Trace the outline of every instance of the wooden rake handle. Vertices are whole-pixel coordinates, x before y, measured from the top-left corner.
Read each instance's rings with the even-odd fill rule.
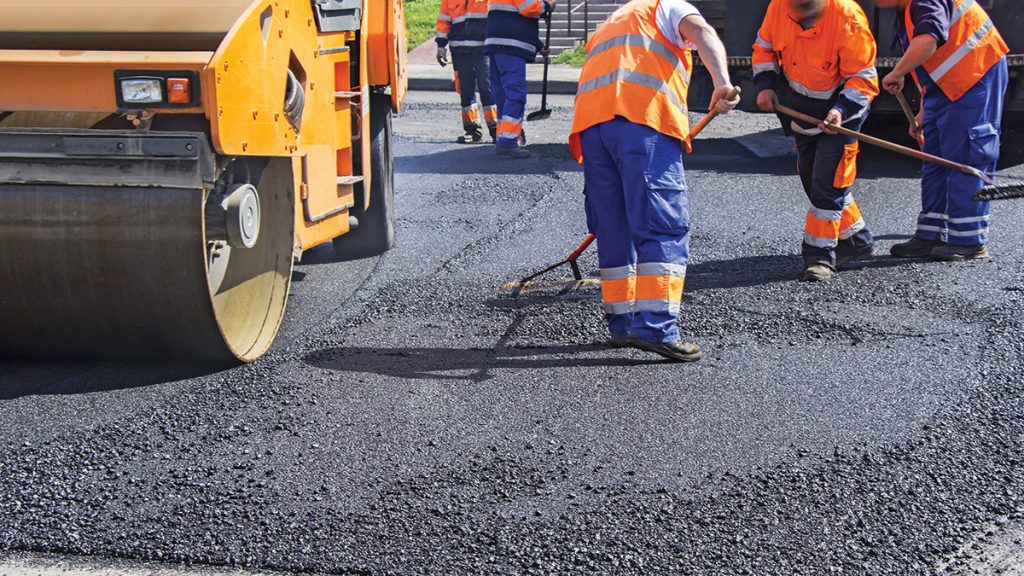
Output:
[[[902,92],[897,92],[895,95],[908,121],[918,132],[918,143],[923,149],[924,143],[924,138],[920,123],[917,121],[916,116],[913,112],[906,98]]]
[[[698,136],[701,131],[715,118],[719,115],[717,108],[713,109],[701,119],[695,127],[691,129],[688,140],[691,140]],[[740,95],[742,91],[740,87],[734,87],[729,93],[727,99],[732,99]]]
[[[986,182],[990,180],[978,170],[970,166],[958,163],[933,155],[871,136],[837,125],[828,126],[840,134],[858,139],[858,140],[884,149],[889,151],[941,166],[948,169],[957,171],[979,178]],[[782,105],[776,105],[776,110],[790,117],[816,126],[823,123],[822,121]]]

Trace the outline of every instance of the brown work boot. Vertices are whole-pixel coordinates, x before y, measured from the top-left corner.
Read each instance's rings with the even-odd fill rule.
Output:
[[[496,148],[498,157],[499,156],[510,159],[522,159],[529,158],[531,154],[529,150],[522,146],[512,148]]]
[[[634,347],[640,350],[654,353],[676,362],[693,362],[702,358],[703,354],[701,349],[697,344],[686,342],[680,339],[670,343],[656,342],[631,338],[629,342]]]
[[[934,248],[930,254],[931,258],[942,261],[959,261],[981,259],[987,259],[990,255],[986,246],[983,244],[972,246],[944,245]]]
[[[824,282],[832,279],[834,272],[834,268],[824,263],[819,262],[807,265],[801,279],[806,282]]]
[[[891,255],[898,258],[926,258],[932,255],[933,250],[939,247],[946,246],[946,243],[938,240],[926,240],[915,237],[908,241],[893,245],[890,251]]]
[[[836,268],[856,262],[869,260],[877,254],[877,249],[874,243],[868,245],[860,248],[854,248],[851,244],[844,242],[840,242],[836,249]]]

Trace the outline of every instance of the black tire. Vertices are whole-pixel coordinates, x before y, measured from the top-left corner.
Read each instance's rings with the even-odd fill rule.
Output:
[[[371,164],[369,171],[371,176],[369,208],[364,211],[357,207],[352,211],[360,223],[357,228],[334,240],[335,250],[347,257],[368,257],[381,255],[393,247],[395,239],[394,192],[394,166],[392,148],[392,113],[389,95],[375,94],[371,96],[370,116]]]

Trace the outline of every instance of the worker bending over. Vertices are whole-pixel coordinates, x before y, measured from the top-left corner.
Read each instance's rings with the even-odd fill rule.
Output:
[[[597,238],[604,307],[613,347],[633,346],[678,361],[695,361],[703,355],[699,345],[682,341],[677,324],[689,256],[690,218],[682,157],[690,133],[686,103],[693,66],[691,50],[696,47],[715,84],[711,107],[725,114],[738,104],[739,98],[726,99],[731,89],[725,50],[720,40],[695,7],[683,0],[634,0],[619,8],[589,39],[576,99],[570,146],[574,157],[583,164],[588,225]]]
[[[479,90],[483,116],[492,139],[496,139],[497,119],[497,110],[491,93],[488,58],[484,51],[485,30],[488,11],[488,0],[441,0],[437,23],[436,41],[437,45],[437,61],[443,67],[447,65],[447,50],[450,45],[456,89],[460,93],[462,110],[462,123],[465,135],[458,138],[459,143],[481,142],[483,133],[480,121],[481,111],[477,104],[476,94]]]
[[[522,127],[525,113],[527,95],[526,64],[533,61],[541,44],[539,37],[539,19],[548,18],[555,7],[557,0],[489,0],[489,9],[486,24],[485,52],[490,56],[491,83],[500,115],[495,143],[498,155],[514,158],[526,158],[530,155],[525,146]]]
[[[831,279],[834,270],[846,263],[871,258],[876,252],[872,236],[850,191],[856,179],[859,144],[855,138],[839,135],[827,125],[841,125],[856,130],[865,122],[872,101],[878,94],[878,75],[875,65],[877,47],[864,12],[854,0],[772,0],[754,45],[753,62],[754,79],[759,89],[758,106],[762,111],[773,112],[779,102],[780,75],[785,75],[789,88],[785,103],[791,108],[826,121],[816,126],[788,119],[782,120],[786,131],[795,133],[798,155],[798,170],[803,187],[811,206],[807,216],[802,251],[805,281],[823,281]]]
[[[905,53],[892,72],[883,79],[883,88],[892,93],[903,91],[906,74],[912,73],[923,95],[918,120],[924,131],[924,151],[987,172],[996,171],[1000,148],[1000,125],[1008,82],[1007,45],[988,15],[976,0],[876,0],[879,7],[896,7],[902,9],[897,19],[898,37]],[[948,261],[988,258],[990,203],[974,201],[973,197],[983,186],[982,180],[926,162],[922,168],[921,194],[922,206],[913,240],[893,246],[891,254],[898,257],[928,257]],[[917,130],[911,126],[912,137],[918,138]]]

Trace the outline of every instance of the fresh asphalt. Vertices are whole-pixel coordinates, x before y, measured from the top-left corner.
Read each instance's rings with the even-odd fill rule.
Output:
[[[101,572],[125,573],[239,568],[340,574],[849,574],[999,573],[1021,569],[1020,538],[1024,526],[1024,200],[995,205],[991,261],[955,264],[897,261],[887,256],[839,274],[831,284],[801,284],[798,252],[806,205],[795,175],[791,144],[774,131],[771,117],[739,114],[718,119],[686,158],[694,224],[682,333],[703,345],[707,357],[698,364],[676,365],[633,350],[606,350],[599,295],[594,291],[541,291],[517,298],[500,291],[501,285],[564,256],[585,236],[581,173],[564,144],[571,117],[571,99],[555,97],[555,115],[526,129],[534,157],[521,161],[498,160],[490,147],[456,145],[458,107],[453,95],[415,93],[396,123],[398,246],[380,259],[347,261],[328,246],[308,253],[294,274],[293,294],[282,335],[271,355],[251,365],[223,371],[204,366],[0,361],[0,575],[55,572],[68,557]],[[917,205],[916,164],[876,152],[865,153],[855,195],[883,253],[912,230]],[[1021,173],[1020,135],[1009,135],[1009,169]],[[582,258],[584,273],[596,273],[595,252]],[[123,569],[125,561],[142,562],[142,572]]]

